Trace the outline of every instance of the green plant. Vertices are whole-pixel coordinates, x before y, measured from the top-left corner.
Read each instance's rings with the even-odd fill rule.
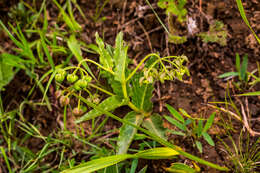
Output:
[[[174,130],[168,131],[171,133],[176,135],[180,135],[186,137],[192,137],[194,141],[194,143],[200,152],[202,153],[203,148],[201,142],[198,140],[203,137],[207,142],[209,144],[212,146],[216,145],[210,136],[207,132],[211,127],[214,121],[215,115],[213,112],[207,120],[204,126],[203,125],[203,121],[205,121],[204,119],[196,118],[194,118],[189,115],[188,115],[186,111],[182,109],[179,109],[181,113],[181,114],[171,106],[170,105],[166,105],[167,108],[173,116],[174,118],[171,117],[166,115],[164,117],[166,120],[182,131],[172,131]],[[185,117],[187,118],[185,120],[184,116]]]
[[[244,141],[243,132],[241,131],[239,138],[238,143],[235,142],[235,139],[233,139],[231,134],[228,135],[228,138],[231,142],[231,146],[226,143],[228,142],[226,142],[219,137],[218,138],[224,146],[223,150],[227,156],[227,158],[232,164],[230,165],[230,169],[231,169],[236,173],[256,173],[259,171],[260,165],[260,140],[259,136],[258,138],[254,143],[250,143],[250,137],[247,133]]]
[[[202,32],[197,35],[202,38],[202,41],[207,43],[209,42],[218,43],[222,46],[226,46],[227,42],[226,37],[227,39],[227,31],[226,26],[220,21],[215,20],[212,24],[210,24],[209,32]]]
[[[246,55],[243,56],[243,60],[241,65],[240,57],[238,53],[236,53],[236,72],[228,72],[223,74],[218,77],[221,78],[232,78],[238,76],[239,82],[234,82],[233,84],[239,89],[243,89],[247,87],[248,86],[249,76],[247,71],[248,63],[248,56]]]
[[[184,8],[186,7],[184,7],[187,2],[186,0],[159,0],[157,4],[160,8],[165,9],[166,9],[166,14],[169,15],[171,14],[177,16],[177,20],[181,23],[185,21],[186,19],[187,10]]]
[[[123,34],[119,33],[116,38],[115,45],[114,47],[104,43],[97,33],[96,36],[96,41],[97,45],[90,45],[91,49],[95,51],[99,56],[99,63],[87,58],[83,59],[77,66],[70,66],[61,68],[68,73],[78,75],[80,79],[90,76],[81,66],[87,62],[96,65],[99,69],[99,76],[106,79],[109,86],[103,86],[97,81],[92,80],[87,82],[83,87],[75,88],[76,82],[65,87],[70,81],[57,82],[59,88],[62,88],[62,95],[66,97],[76,97],[78,100],[78,105],[86,104],[89,108],[94,108],[75,121],[78,123],[89,120],[93,120],[104,114],[123,123],[120,129],[119,136],[117,140],[117,156],[111,156],[108,158],[118,159],[116,163],[131,157],[126,154],[131,143],[138,130],[139,130],[147,134],[154,140],[168,147],[172,148],[181,154],[187,157],[208,165],[225,170],[225,168],[221,168],[190,155],[184,152],[178,147],[172,145],[166,141],[165,130],[162,125],[162,120],[161,116],[152,112],[153,105],[151,100],[153,89],[153,83],[156,81],[172,80],[176,78],[181,80],[184,74],[189,74],[187,67],[183,65],[187,61],[187,57],[183,56],[177,56],[159,57],[159,55],[154,53],[146,56],[140,62],[134,69],[129,68],[130,61],[127,55],[127,47],[124,43],[123,38]],[[94,88],[98,94],[100,92],[109,96],[99,103],[95,104],[90,100],[82,97],[83,92],[86,92],[91,99]],[[123,119],[119,118],[109,112],[126,105],[132,109],[132,111],[128,112]],[[91,161],[78,167],[83,170],[89,166],[91,167],[96,164],[99,163],[98,166],[105,167],[109,165],[103,165],[98,162]],[[76,47],[80,47],[78,42],[72,44]],[[138,71],[142,64],[144,64],[144,68],[142,70]],[[56,75],[57,70],[52,75]],[[78,54],[75,50],[74,55]]]
[[[162,127],[162,121],[160,116],[152,113],[152,108],[153,106],[151,100],[153,89],[153,83],[157,81],[172,80],[177,78],[181,81],[184,74],[189,74],[187,68],[183,64],[187,61],[187,57],[183,56],[172,56],[160,58],[158,54],[150,54],[143,59],[133,71],[128,66],[130,61],[127,56],[127,47],[124,43],[122,33],[119,33],[116,39],[116,44],[114,48],[109,45],[105,45],[101,38],[96,33],[96,42],[98,46],[94,45],[90,47],[99,54],[99,63],[86,58],[79,63],[77,67],[67,67],[57,70],[55,77],[56,81],[60,83],[65,79],[66,71],[73,70],[72,75],[80,75],[80,79],[63,91],[63,96],[65,92],[67,97],[73,93],[85,91],[92,97],[90,88],[96,89],[100,92],[107,94],[109,96],[97,106],[107,111],[112,111],[115,109],[124,105],[128,105],[133,111],[128,113],[125,117],[126,120],[134,123],[138,126],[142,125],[155,133],[165,139],[164,130]],[[118,154],[125,154],[137,130],[130,126],[124,124],[121,128],[118,143]],[[111,88],[110,90],[105,89],[105,87],[94,84],[94,83],[88,73],[80,66],[87,62],[97,65],[100,69],[100,76],[106,79]],[[103,114],[95,109],[93,109],[76,121],[78,123],[95,118]],[[74,55],[79,54],[80,49],[73,49],[79,46],[74,36],[72,41],[70,38],[69,43],[71,50],[75,50]],[[142,71],[138,71],[139,67],[145,62],[145,66]],[[71,83],[71,79],[67,77],[68,83]]]

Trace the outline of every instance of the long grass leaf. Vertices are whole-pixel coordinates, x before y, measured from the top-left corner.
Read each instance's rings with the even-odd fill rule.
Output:
[[[246,24],[250,29],[253,34],[260,45],[260,39],[256,34],[252,28],[247,18],[244,10],[243,5],[241,0],[236,0],[237,5],[241,16],[242,18]]]

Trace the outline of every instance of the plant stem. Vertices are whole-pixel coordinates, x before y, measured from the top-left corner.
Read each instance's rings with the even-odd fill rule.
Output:
[[[109,95],[113,96],[114,94],[102,88],[97,86],[98,85],[92,84],[91,83],[89,84],[88,85],[101,91]]]
[[[132,73],[127,77],[126,82],[130,79],[131,79],[131,78],[136,72],[144,62],[144,61],[153,56],[157,56],[155,57],[160,58],[156,53],[151,53],[153,54],[149,54],[140,61],[140,62],[136,67]]]
[[[84,62],[90,62],[94,64],[104,70],[112,74],[113,75],[115,75],[115,73],[111,70],[104,67],[98,63],[92,60],[85,58],[87,59],[82,60],[78,65],[78,66],[82,66],[80,65]]]

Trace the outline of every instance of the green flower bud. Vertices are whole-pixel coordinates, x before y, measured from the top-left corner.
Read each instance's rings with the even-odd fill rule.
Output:
[[[78,76],[75,74],[68,74],[67,76],[67,80],[69,83],[73,83],[77,81],[78,80]]]
[[[58,74],[55,75],[55,80],[60,83],[62,83],[65,78],[65,76],[63,76],[63,75],[58,73]]]
[[[85,76],[82,78],[88,82],[88,83],[91,82],[92,78],[91,76]]]
[[[79,91],[83,88],[81,88],[79,83],[81,82],[77,81],[74,85],[74,89],[78,91]]]
[[[79,87],[83,89],[87,87],[88,83],[85,79],[81,79],[77,82],[79,86]]]
[[[60,83],[64,81],[62,80],[64,80],[66,75],[66,71],[62,69],[58,69],[57,74],[55,76],[55,80]]]

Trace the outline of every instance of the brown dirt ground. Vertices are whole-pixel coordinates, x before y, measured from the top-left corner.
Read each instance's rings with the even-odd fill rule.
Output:
[[[247,53],[249,60],[249,72],[256,68],[256,61],[260,61],[260,47],[252,36],[250,31],[243,22],[238,11],[234,0],[222,1],[216,0],[202,1],[202,9],[200,13],[199,0],[190,0],[187,6],[188,15],[196,19],[199,31],[207,31],[209,24],[205,16],[209,16],[211,19],[223,21],[228,30],[227,45],[223,47],[216,43],[203,43],[201,39],[195,36],[189,36],[186,43],[179,45],[175,45],[167,42],[165,32],[153,13],[144,0],[135,1],[131,0],[122,1],[118,0],[111,0],[109,4],[105,7],[101,15],[107,18],[104,22],[94,23],[90,18],[95,12],[95,4],[90,0],[81,0],[79,4],[89,20],[85,21],[78,15],[77,20],[82,24],[84,31],[81,36],[82,40],[88,43],[95,43],[94,35],[96,31],[103,34],[105,40],[109,43],[113,43],[117,33],[123,30],[125,40],[129,45],[129,57],[137,61],[149,53],[154,52],[160,52],[161,55],[186,55],[189,59],[189,68],[191,76],[186,78],[184,83],[178,81],[166,82],[163,84],[156,84],[156,91],[153,98],[155,104],[154,111],[163,114],[168,112],[162,105],[169,104],[176,108],[182,108],[192,115],[198,115],[209,116],[213,109],[206,105],[211,101],[224,101],[227,87],[227,82],[220,79],[216,76],[235,69],[235,53],[242,55]],[[3,99],[5,106],[10,109],[17,106],[24,98],[32,85],[31,81],[23,72],[19,72],[13,81],[8,85],[7,89],[3,94]],[[46,136],[59,126],[57,120],[58,112],[62,113],[62,109],[58,108],[51,112],[42,107],[32,110],[29,106],[25,108],[27,119],[31,122],[36,122],[41,124],[41,131]],[[212,147],[203,142],[205,153],[200,154],[190,145],[190,141],[174,137],[170,137],[174,142],[182,147],[187,151],[208,160],[221,165],[225,165],[226,159],[224,155],[220,153],[220,145]],[[245,2],[245,9],[248,17],[256,33],[260,33],[260,2],[256,0]],[[172,161],[153,161],[141,160],[140,168],[146,164],[150,164],[148,172],[164,172],[162,168],[169,165]],[[260,97],[256,98],[249,98],[249,108],[253,118],[259,118],[260,112]],[[7,19],[6,13],[11,5],[16,1],[5,1],[9,3],[0,4],[0,13],[2,18]],[[10,43],[6,35],[2,34],[3,38],[1,42],[3,46],[6,50],[10,50]],[[166,22],[166,17],[163,10],[157,8],[154,2],[151,2],[162,20]],[[41,147],[36,140],[32,140],[30,145],[37,152]],[[56,16],[57,10],[48,7],[50,19]],[[260,131],[260,124],[258,120],[251,124],[254,130]],[[32,100],[40,100],[41,96],[40,92],[35,92],[31,97]],[[233,97],[240,92],[233,89],[231,95],[239,107],[237,100],[242,98]],[[239,122],[233,122],[238,135],[242,126]],[[108,124],[108,129],[119,125],[111,119]],[[218,126],[210,133],[224,133]],[[203,172],[218,172],[211,169],[202,166]],[[251,91],[260,91],[260,85],[256,85]],[[53,96],[54,91],[49,93],[52,102],[56,102]],[[166,122],[164,126],[169,126]],[[180,158],[184,161],[186,158]]]

